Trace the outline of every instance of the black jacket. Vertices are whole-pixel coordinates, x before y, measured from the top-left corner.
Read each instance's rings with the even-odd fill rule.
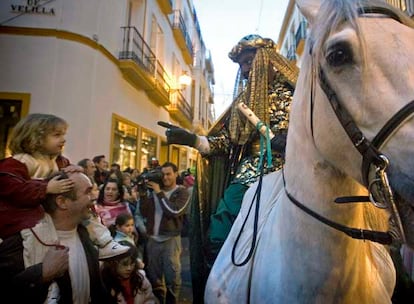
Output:
[[[50,282],[46,283],[42,282],[42,264],[37,264],[25,269],[24,267],[22,239],[19,233],[3,240],[0,246],[0,303],[44,303],[47,295]],[[87,260],[90,278],[90,291],[91,303],[113,303],[108,293],[105,289],[100,274],[98,256],[98,252],[90,239],[87,231],[85,227],[79,225],[78,230],[79,236],[84,248]],[[59,286],[61,297],[59,303],[72,303],[72,293],[69,272],[57,280]]]

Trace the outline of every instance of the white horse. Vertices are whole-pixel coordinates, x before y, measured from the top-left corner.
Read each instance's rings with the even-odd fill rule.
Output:
[[[367,230],[388,231],[393,197],[388,190],[387,177],[395,194],[406,202],[414,202],[414,122],[409,119],[414,98],[414,30],[410,21],[399,12],[383,4],[350,0],[325,1],[321,6],[318,1],[305,0],[296,2],[311,25],[294,97],[289,128],[284,172],[275,172],[263,178],[255,248],[252,258],[243,266],[237,267],[232,264],[232,251],[243,222],[246,218],[257,184],[253,185],[245,195],[240,213],[210,273],[205,292],[205,303],[390,303],[395,283],[395,270],[387,246],[368,240],[354,239],[345,233],[322,222],[338,223],[340,227],[353,227],[365,229],[362,233],[352,232],[360,238],[369,238]],[[382,184],[378,187],[376,181],[372,190],[383,194],[377,200],[386,199],[388,209],[379,209],[369,202],[340,204],[334,202],[337,197],[368,196],[367,184],[375,178],[382,178]],[[244,260],[249,251],[253,234],[253,216],[250,215],[235,249],[234,259],[236,263]],[[401,216],[408,243],[413,245],[414,233],[405,216]],[[338,116],[355,122],[347,132],[332,108],[338,109]],[[371,140],[377,145],[378,150],[389,159],[389,167],[385,167],[382,156],[378,157],[377,150],[370,145]],[[412,214],[413,207],[405,204],[403,209]],[[393,217],[396,228],[400,227],[397,217]],[[362,153],[367,160],[368,166],[363,165]],[[388,127],[382,128],[394,116]],[[304,210],[294,203],[305,205]]]

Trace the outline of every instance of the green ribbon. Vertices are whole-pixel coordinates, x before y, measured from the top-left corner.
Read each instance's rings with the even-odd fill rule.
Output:
[[[264,122],[260,121],[256,124],[256,127],[260,134],[260,156],[259,160],[258,169],[259,171],[263,163],[264,151],[264,141],[266,141],[267,163],[267,167],[269,170],[272,166],[272,155],[271,151],[270,134],[269,128]],[[266,127],[266,135],[265,137],[262,133],[261,135],[260,129],[264,126]]]

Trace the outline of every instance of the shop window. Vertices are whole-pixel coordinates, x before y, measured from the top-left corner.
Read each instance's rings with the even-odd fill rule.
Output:
[[[122,171],[126,168],[137,168],[137,153],[138,141],[139,127],[131,122],[124,120],[120,117],[114,116],[113,119],[113,133],[112,154],[111,161],[120,165]]]
[[[143,130],[141,135],[140,156],[140,169],[148,168],[150,163],[153,158],[157,158],[157,137],[155,134],[148,132],[150,131]]]

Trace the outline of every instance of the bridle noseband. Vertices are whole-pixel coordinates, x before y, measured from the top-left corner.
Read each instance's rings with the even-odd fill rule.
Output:
[[[371,201],[376,207],[389,208],[394,222],[400,233],[403,242],[405,242],[405,235],[401,220],[395,202],[394,195],[388,180],[387,170],[389,165],[389,159],[382,153],[379,150],[384,143],[405,121],[414,111],[414,100],[410,102],[401,109],[387,121],[372,141],[369,141],[358,127],[348,110],[342,105],[336,93],[332,88],[321,66],[319,66],[319,83],[338,119],[343,128],[355,147],[362,156],[362,162],[361,171],[364,184],[368,189],[370,193],[369,200],[365,197],[352,197],[338,198],[339,202],[352,202]],[[323,217],[312,210],[305,206],[297,200],[287,191],[285,186],[286,193],[289,199],[297,206],[305,212],[327,225],[341,231],[354,238],[370,240],[384,244],[390,244],[392,240],[391,235],[387,232],[366,230],[348,227],[337,223]],[[396,20],[401,23],[399,16],[391,11],[381,7],[363,7],[358,9],[358,15],[364,15],[369,13],[380,14],[384,14]],[[375,170],[375,177],[370,180],[370,172],[373,167]],[[311,122],[312,136],[313,134],[313,123]]]

